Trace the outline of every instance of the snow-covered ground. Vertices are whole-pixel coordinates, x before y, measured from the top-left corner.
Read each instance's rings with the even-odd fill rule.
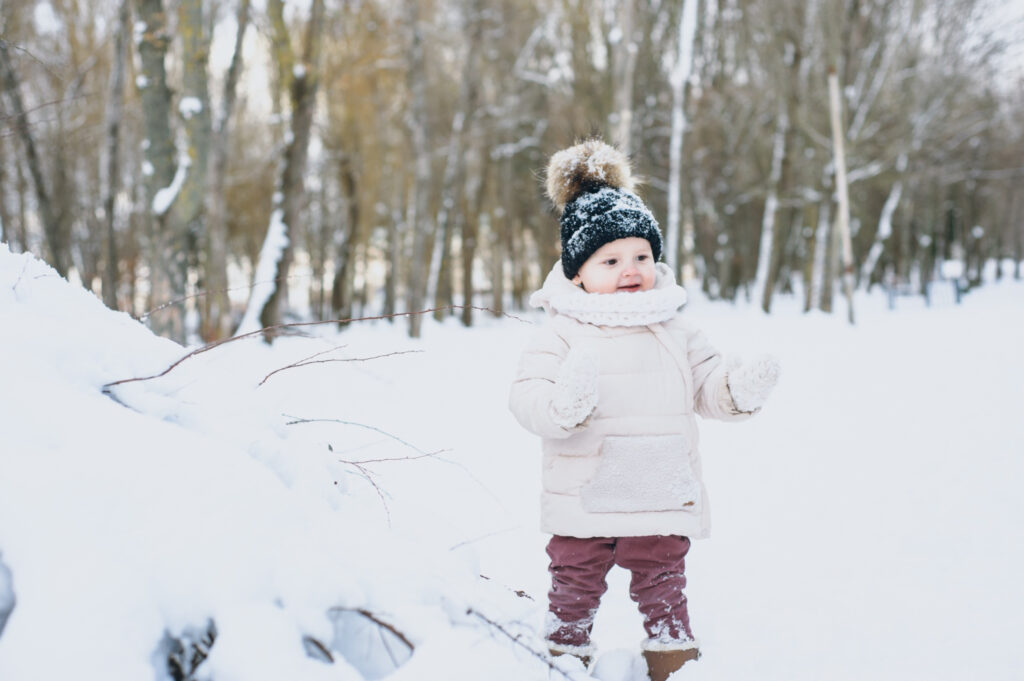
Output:
[[[275,679],[585,679],[576,662],[562,658],[549,668],[539,636],[547,586],[545,536],[538,531],[539,443],[508,414],[505,400],[517,357],[538,316],[481,320],[476,328],[429,323],[420,342],[404,337],[404,323],[359,323],[339,334],[325,326],[272,345],[244,339],[189,358],[161,378],[102,388],[110,382],[159,373],[188,353],[65,282],[43,263],[0,248],[0,680],[165,679],[159,653],[164,635],[193,641],[212,619],[218,635],[195,678],[219,681]],[[705,656],[673,677],[681,680],[1020,679],[1024,664],[1018,638],[1024,630],[1024,445],[1024,283],[1005,282],[972,292],[958,307],[938,290],[933,308],[902,298],[892,313],[881,295],[859,298],[854,328],[839,315],[802,314],[786,299],[769,318],[749,306],[693,301],[687,309],[721,350],[748,356],[773,351],[783,362],[783,379],[761,416],[740,424],[702,423],[702,450],[714,521],[711,540],[696,542],[688,560],[690,615]],[[640,619],[626,593],[627,575],[614,571],[595,628],[597,675],[610,681],[639,681]],[[358,611],[394,627],[415,647],[410,658],[401,643]],[[334,664],[307,655],[313,639],[328,649]],[[4,626],[5,597],[17,599]]]

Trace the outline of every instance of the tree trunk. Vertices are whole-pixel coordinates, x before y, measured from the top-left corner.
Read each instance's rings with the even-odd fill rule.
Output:
[[[511,204],[512,185],[511,178],[511,170],[512,162],[510,158],[502,160],[501,169],[501,180],[494,189],[501,188],[499,205],[503,208],[495,213],[492,220],[491,241],[491,276],[492,300],[491,309],[494,316],[499,317],[504,314],[505,268],[508,252],[506,245],[507,241],[506,234],[510,230],[508,226],[511,219],[508,208]],[[495,191],[496,197],[499,192]]]
[[[468,327],[472,325],[475,287],[474,267],[477,243],[480,232],[480,222],[486,200],[492,164],[489,157],[487,144],[482,144],[478,154],[479,166],[467,188],[468,197],[466,215],[462,225],[461,242],[462,286],[463,291],[461,317],[462,324]]]
[[[842,273],[844,293],[848,303],[848,318],[851,324],[855,322],[853,302],[853,267],[852,246],[849,227],[849,203],[844,144],[844,136],[841,118],[838,78],[834,69],[830,68],[829,75],[829,95],[834,157],[836,172],[836,184],[838,200],[838,213],[837,218],[842,256]]]
[[[51,263],[61,276],[66,277],[71,265],[69,245],[61,229],[47,188],[35,142],[21,96],[19,81],[12,62],[7,42],[0,37],[0,79],[3,91],[7,98],[13,123],[24,149],[29,172],[33,182],[40,216],[51,257]]]
[[[454,229],[455,214],[461,201],[460,191],[463,187],[466,151],[462,148],[466,129],[471,126],[479,104],[480,85],[479,79],[480,54],[483,41],[484,9],[482,0],[474,0],[468,10],[468,44],[455,114],[452,123],[441,196],[441,203],[437,218],[437,236],[431,259],[430,282],[434,293],[435,319],[441,320],[445,314],[443,307],[451,305],[453,292],[451,246]]]
[[[612,126],[614,142],[619,149],[628,156],[632,148],[633,92],[638,48],[635,41],[634,2],[618,2],[618,24],[616,28],[621,34],[613,49],[614,58],[614,107],[615,115]]]
[[[686,83],[693,68],[693,45],[696,34],[697,14],[697,0],[686,0],[680,20],[676,59],[671,75],[672,99],[669,182],[666,233],[666,259],[669,266],[685,285],[695,274],[694,270],[695,242],[691,222],[688,236],[684,233],[681,246],[682,258],[677,258],[680,248],[680,205],[682,196],[682,154],[686,125],[685,103]]]
[[[430,250],[435,227],[428,213],[428,200],[431,171],[430,155],[427,143],[426,70],[422,30],[420,26],[419,5],[418,0],[406,0],[405,5],[411,32],[408,79],[411,96],[408,124],[412,140],[412,149],[415,172],[409,227],[413,232],[413,245],[409,269],[407,296],[407,311],[409,315],[409,337],[417,338],[421,336],[422,315],[417,313],[422,310],[426,294],[426,275],[431,256]]]
[[[339,184],[343,193],[345,212],[345,220],[335,252],[335,273],[332,290],[332,312],[336,319],[347,319],[352,317],[353,306],[352,299],[354,276],[356,265],[356,239],[359,229],[360,216],[357,174],[352,166],[352,157],[344,154],[339,164]]]
[[[16,232],[8,201],[10,182],[7,159],[14,157],[7,151],[7,135],[0,135],[0,241],[8,244],[12,252],[26,249],[24,244],[18,245],[16,238]],[[2,100],[0,99],[0,119],[7,119]]]
[[[29,247],[28,220],[27,221],[28,201],[27,197],[29,192],[28,182],[21,164],[15,164],[17,177],[18,215],[17,223],[18,227],[19,241],[22,245],[23,251],[27,251]]]
[[[118,24],[114,38],[114,45],[106,115],[107,150],[106,179],[106,192],[104,198],[105,236],[105,263],[102,288],[104,305],[112,309],[118,309],[117,289],[119,259],[116,232],[116,197],[120,187],[120,132],[125,91],[125,63],[131,28],[131,18],[129,0],[121,0],[118,17]]]
[[[760,303],[764,312],[770,312],[771,300],[774,286],[772,278],[774,271],[772,264],[774,249],[776,214],[778,207],[778,194],[781,184],[783,161],[786,154],[786,140],[790,127],[784,103],[780,102],[775,130],[768,192],[764,203],[757,263],[757,272],[755,276],[755,291],[761,299]]]
[[[810,229],[804,245],[805,249],[803,267],[804,301],[803,312],[808,312],[814,308],[815,280],[820,227],[819,217],[820,205],[808,201],[804,208],[804,225],[815,225],[815,229]]]
[[[238,332],[276,326],[281,322],[295,237],[299,234],[299,222],[304,196],[303,176],[305,171],[319,79],[319,66],[324,18],[324,0],[313,0],[305,34],[305,42],[302,60],[291,71],[291,138],[285,149],[283,168],[280,176],[275,206],[256,270],[256,279],[245,316]],[[270,343],[277,334],[273,329],[265,334],[265,340]],[[288,48],[279,58],[288,60],[292,51]],[[283,0],[273,0],[270,4],[280,4]],[[281,16],[280,7],[274,14]]]
[[[199,248],[205,237],[203,214],[205,194],[207,190],[208,164],[212,123],[210,112],[208,65],[211,38],[204,25],[202,0],[182,0],[178,6],[178,30],[182,40],[182,63],[183,68],[181,96],[177,110],[185,133],[184,157],[188,170],[180,190],[168,214],[168,229],[173,233],[183,235],[187,249],[186,262],[193,267],[199,263]]]
[[[874,240],[865,259],[860,271],[860,281],[864,283],[865,289],[870,290],[872,282],[871,277],[874,270],[882,253],[886,242],[892,234],[892,224],[893,216],[902,196],[903,188],[902,176],[907,166],[907,155],[904,151],[897,159],[896,169],[899,174],[891,188],[881,212]]]
[[[794,38],[787,42],[786,49],[789,56],[787,66],[782,76],[783,87],[781,95],[785,98],[780,103],[780,116],[777,127],[772,163],[772,173],[775,183],[767,198],[762,225],[762,240],[759,257],[757,282],[761,287],[761,306],[766,313],[770,312],[772,300],[784,254],[786,238],[796,212],[792,209],[793,177],[793,156],[796,151],[796,122],[799,116],[800,84],[803,50],[799,40]],[[779,200],[786,202],[789,220],[778,218]],[[794,30],[795,35],[803,32],[799,30]]]
[[[215,131],[212,135],[209,162],[208,186],[205,198],[205,255],[203,271],[206,291],[201,318],[201,336],[207,343],[229,336],[231,330],[231,310],[227,270],[228,250],[226,213],[226,171],[231,135],[231,121],[237,96],[237,86],[242,68],[242,48],[250,17],[250,0],[241,0],[236,16],[237,31],[231,61],[227,71],[223,87],[222,103]]]
[[[166,32],[166,15],[162,0],[135,0],[138,20],[143,27],[138,44],[142,70],[137,81],[140,91],[144,121],[146,194],[149,229],[148,256],[150,271],[150,309],[185,297],[188,252],[186,232],[173,230],[174,224],[167,219],[168,213],[177,197],[187,169],[184,163],[176,167],[174,140],[170,125],[171,93],[167,83],[165,61],[170,39]],[[185,340],[184,312],[180,304],[165,306],[148,319],[154,332],[181,342]]]

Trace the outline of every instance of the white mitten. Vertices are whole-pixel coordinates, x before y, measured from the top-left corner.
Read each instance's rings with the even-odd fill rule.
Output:
[[[598,399],[598,376],[599,372],[598,359],[593,353],[577,348],[571,348],[561,364],[555,383],[551,405],[551,417],[556,424],[568,429],[575,428],[586,420],[597,405]]]
[[[729,370],[727,379],[729,388],[734,404],[739,411],[749,413],[756,411],[762,406],[777,382],[780,371],[780,365],[778,359],[770,355],[763,355],[750,362]]]

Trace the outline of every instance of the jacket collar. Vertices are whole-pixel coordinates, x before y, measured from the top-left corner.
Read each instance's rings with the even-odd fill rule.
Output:
[[[601,294],[587,293],[565,278],[560,260],[548,275],[542,287],[530,296],[529,304],[534,307],[540,307],[551,313],[563,314],[582,322],[602,326],[642,326],[666,321],[674,317],[687,300],[686,291],[676,283],[670,268],[663,263],[656,264],[656,278],[654,287],[648,291]]]

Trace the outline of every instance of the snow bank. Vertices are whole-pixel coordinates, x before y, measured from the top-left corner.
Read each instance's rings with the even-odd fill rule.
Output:
[[[479,579],[475,564],[445,547],[387,531],[378,518],[379,500],[367,492],[358,471],[301,428],[288,427],[272,394],[255,388],[262,375],[232,373],[233,365],[211,353],[188,360],[164,378],[121,384],[105,396],[102,386],[116,380],[158,374],[185,354],[185,348],[156,337],[125,314],[108,311],[93,295],[64,281],[51,268],[27,255],[13,255],[0,243],[0,363],[3,440],[0,463],[0,552],[12,579],[0,581],[0,604],[10,580],[17,601],[0,639],[0,679],[166,679],[166,662],[157,653],[164,636],[182,639],[214,622],[217,637],[201,670],[212,679],[363,679],[363,671],[388,662],[383,653],[360,653],[334,644],[333,664],[308,655],[310,638],[330,649],[342,611],[366,611],[398,631],[416,647],[413,656],[393,678],[478,678],[479,668],[464,668],[460,651],[473,646],[472,664],[494,665],[490,678],[545,678],[548,666],[523,648],[543,649],[528,631],[521,645],[503,639],[473,611],[511,628],[533,604],[497,584]],[[253,344],[248,355],[268,360],[270,351]]]

